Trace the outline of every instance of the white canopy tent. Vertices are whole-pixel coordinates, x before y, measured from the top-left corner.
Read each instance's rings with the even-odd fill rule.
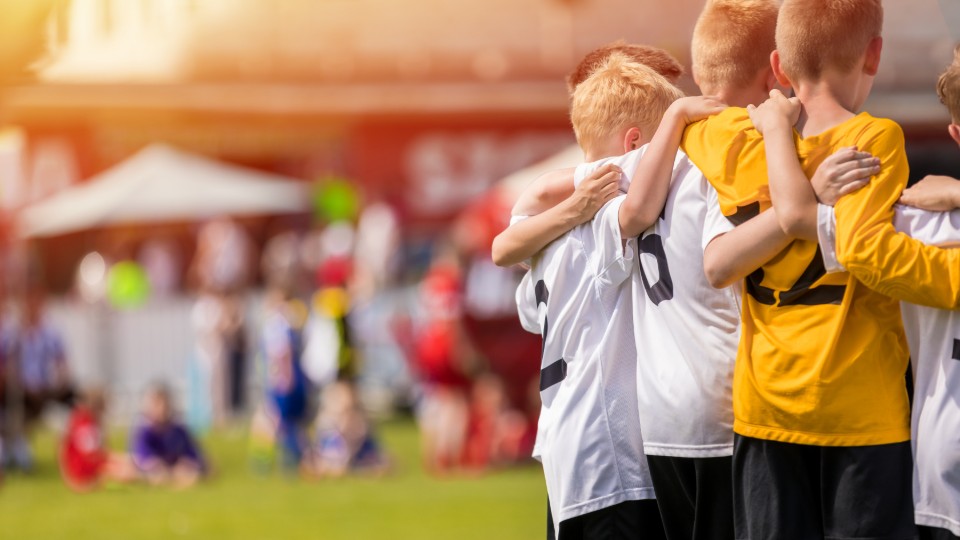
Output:
[[[225,215],[237,216],[294,213],[308,211],[310,204],[306,184],[293,179],[228,164],[184,152],[168,146],[157,144],[147,147],[125,161],[95,176],[86,183],[64,190],[23,210],[18,223],[19,234],[24,237],[39,237],[59,235],[97,227],[126,224],[141,224],[202,219]]]

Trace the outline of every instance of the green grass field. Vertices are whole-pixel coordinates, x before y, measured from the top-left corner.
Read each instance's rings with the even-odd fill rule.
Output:
[[[74,494],[63,485],[53,460],[54,442],[50,435],[37,437],[38,469],[33,475],[9,474],[0,490],[0,540],[61,539],[260,539],[464,539],[502,540],[543,538],[545,522],[545,490],[540,469],[534,465],[490,473],[482,477],[433,478],[425,474],[419,465],[415,425],[404,419],[382,424],[378,434],[396,464],[392,474],[384,478],[350,478],[321,482],[308,482],[276,473],[264,476],[252,472],[247,463],[247,440],[243,434],[217,434],[204,438],[205,448],[217,468],[217,476],[210,482],[185,493],[139,486],[110,488],[89,494]]]

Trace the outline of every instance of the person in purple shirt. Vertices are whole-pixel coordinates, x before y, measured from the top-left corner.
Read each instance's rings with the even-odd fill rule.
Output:
[[[155,485],[172,485],[176,487],[188,487],[194,485],[206,475],[208,467],[199,447],[185,426],[177,421],[174,414],[170,389],[165,384],[155,384],[148,390],[144,401],[143,420],[134,430],[131,440],[131,456],[135,465],[148,482]]]

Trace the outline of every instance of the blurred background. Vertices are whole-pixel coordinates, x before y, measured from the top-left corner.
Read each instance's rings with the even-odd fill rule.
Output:
[[[513,298],[520,271],[497,269],[489,260],[490,241],[504,227],[516,192],[543,169],[572,165],[579,160],[567,117],[566,73],[590,50],[616,40],[661,46],[689,66],[689,39],[703,0],[459,0],[0,0],[0,425],[0,457],[8,474],[0,493],[0,527],[23,538],[90,537],[356,538],[390,531],[397,539],[542,535],[545,493],[538,468],[527,461],[536,427],[539,339],[518,327]],[[934,93],[935,79],[950,61],[956,38],[936,0],[887,0],[882,69],[866,110],[901,122],[906,132],[913,181],[929,173],[957,174],[960,159],[944,128],[950,119]],[[199,443],[193,464],[131,484],[120,459],[112,476],[74,476],[64,440],[89,423],[102,431],[98,464],[111,452],[144,459],[150,425],[181,424]],[[74,492],[107,487],[88,497],[75,497]],[[141,484],[170,484],[175,490],[156,490]],[[316,482],[357,473],[361,479]],[[696,92],[688,75],[680,86]],[[201,483],[188,494],[175,489]]]

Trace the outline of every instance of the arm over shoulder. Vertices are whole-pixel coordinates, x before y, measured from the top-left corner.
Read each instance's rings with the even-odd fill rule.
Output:
[[[960,247],[960,210],[955,210],[943,212],[930,211],[903,205],[896,205],[895,210],[894,225],[897,231],[906,233],[913,238],[928,244],[943,247]]]
[[[894,230],[894,206],[906,184],[909,172],[902,130],[895,122],[875,118],[864,130],[857,142],[857,147],[881,159],[881,171],[868,186],[841,199],[835,207],[837,260],[855,277],[869,287],[881,293],[903,301],[940,308],[950,309],[960,307],[960,251],[942,249],[927,245]]]
[[[721,211],[726,217],[740,215],[739,222],[745,221],[769,206],[769,191],[767,187],[767,169],[762,136],[753,127],[746,109],[730,107],[722,113],[688,126],[681,141],[681,148],[717,191]]]

